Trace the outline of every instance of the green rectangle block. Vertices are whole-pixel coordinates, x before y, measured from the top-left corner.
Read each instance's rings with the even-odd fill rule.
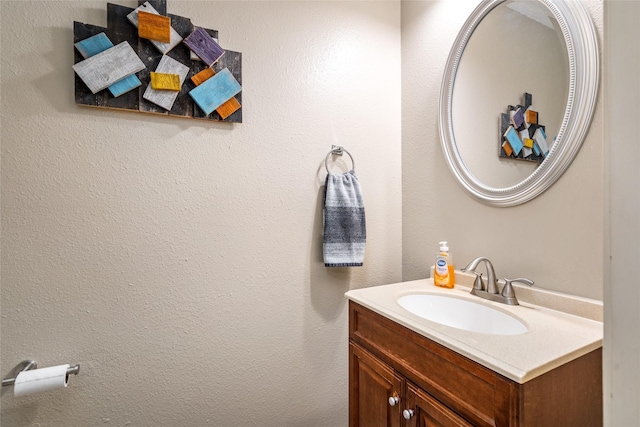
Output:
[[[241,91],[240,85],[229,70],[225,68],[189,92],[189,94],[197,105],[201,108],[204,113],[208,115]]]

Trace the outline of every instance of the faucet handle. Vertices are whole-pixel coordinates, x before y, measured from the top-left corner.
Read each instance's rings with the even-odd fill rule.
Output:
[[[515,298],[515,291],[514,291],[511,283],[516,282],[525,284],[532,287],[535,283],[531,280],[526,278],[520,278],[512,279],[504,278],[505,284],[502,290],[501,295],[506,298]]]
[[[474,271],[473,272],[476,276],[475,280],[474,281],[473,288],[480,291],[484,291],[485,290],[485,286],[482,277],[482,273],[478,273]]]

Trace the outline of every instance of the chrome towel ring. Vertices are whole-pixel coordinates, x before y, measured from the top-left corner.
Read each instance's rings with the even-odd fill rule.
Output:
[[[332,148],[325,158],[325,167],[328,174],[330,173],[328,166],[328,160],[331,155],[337,155],[342,156],[344,152],[345,153],[350,157],[352,164],[352,169],[350,170],[355,170],[355,163],[352,155],[345,149],[341,146],[332,145]]]

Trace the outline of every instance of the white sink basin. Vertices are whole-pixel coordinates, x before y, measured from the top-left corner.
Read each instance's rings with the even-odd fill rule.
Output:
[[[455,328],[475,332],[498,335],[517,335],[527,332],[527,326],[519,320],[501,311],[479,303],[459,298],[433,294],[411,294],[400,297],[397,302],[404,309],[427,320]]]

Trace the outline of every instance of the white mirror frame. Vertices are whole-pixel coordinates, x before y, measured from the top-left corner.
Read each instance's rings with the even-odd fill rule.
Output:
[[[527,202],[541,194],[557,181],[570,165],[576,156],[588,132],[595,108],[598,93],[599,61],[596,31],[590,16],[584,5],[580,1],[548,0],[538,0],[546,6],[554,16],[562,30],[568,54],[570,73],[568,99],[564,116],[557,137],[546,158],[532,174],[516,185],[503,188],[490,187],[479,181],[466,167],[460,155],[453,132],[452,113],[452,98],[456,74],[462,54],[470,37],[483,18],[494,8],[507,0],[483,0],[466,21],[456,39],[449,55],[444,73],[440,94],[439,129],[442,146],[446,161],[452,173],[460,185],[471,195],[482,202],[491,206],[506,207],[513,206]]]

